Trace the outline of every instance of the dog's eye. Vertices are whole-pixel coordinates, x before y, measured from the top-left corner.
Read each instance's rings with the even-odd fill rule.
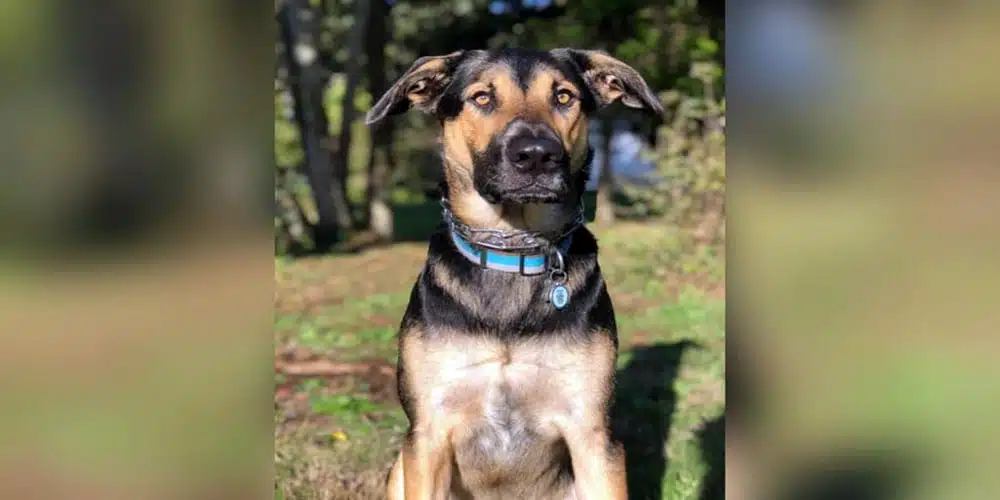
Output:
[[[486,107],[490,105],[492,101],[492,98],[490,94],[486,92],[478,92],[472,96],[472,100],[477,106],[482,107]]]
[[[560,90],[555,94],[556,101],[559,105],[566,106],[570,104],[574,100],[574,95],[570,91],[566,90]]]

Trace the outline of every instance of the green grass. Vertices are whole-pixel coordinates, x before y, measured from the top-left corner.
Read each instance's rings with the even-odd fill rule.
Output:
[[[723,274],[722,257],[681,246],[681,238],[653,225],[625,224],[597,230],[601,245],[601,263],[616,307],[621,345],[616,388],[614,434],[626,444],[630,499],[698,499],[710,467],[721,467],[722,421],[724,410],[724,299],[718,287]],[[382,481],[408,423],[394,399],[391,375],[373,372],[356,375],[292,380],[279,374],[275,382],[285,390],[276,400],[276,498],[295,499],[343,498],[347,499],[380,498]],[[279,262],[276,273],[280,285],[274,335],[279,349],[293,349],[336,363],[395,363],[395,333],[425,251],[422,241],[358,254]]]

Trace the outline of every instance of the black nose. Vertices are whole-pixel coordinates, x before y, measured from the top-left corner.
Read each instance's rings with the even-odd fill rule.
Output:
[[[517,169],[527,171],[557,168],[563,159],[564,151],[560,142],[551,138],[543,137],[532,137],[516,137],[508,144],[507,153],[508,159]]]

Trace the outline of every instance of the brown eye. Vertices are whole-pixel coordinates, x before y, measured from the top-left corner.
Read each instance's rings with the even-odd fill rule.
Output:
[[[556,96],[556,100],[558,104],[563,105],[567,105],[573,101],[573,95],[570,91],[562,90],[557,92]]]
[[[489,105],[492,101],[491,97],[488,93],[484,92],[480,92],[473,96],[473,102],[477,105],[481,107],[485,107]]]

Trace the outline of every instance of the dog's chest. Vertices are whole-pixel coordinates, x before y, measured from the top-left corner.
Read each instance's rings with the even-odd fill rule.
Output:
[[[544,342],[530,341],[514,344],[486,341],[450,342],[449,355],[439,357],[428,398],[432,409],[443,414],[458,415],[494,430],[501,441],[513,438],[518,434],[530,431],[549,435],[548,428],[573,414],[575,395],[586,390],[581,382],[582,356],[574,356],[569,352],[559,352],[557,348]]]
[[[459,465],[470,470],[488,470],[497,475],[508,476],[524,471],[552,471],[565,456],[559,430],[585,411],[596,391],[601,392],[593,368],[593,360],[585,347],[561,341],[530,340],[512,344],[482,339],[451,340],[433,349],[426,366],[432,368],[420,378],[427,389],[425,396],[426,409],[437,418],[451,419],[455,429],[452,439]]]

